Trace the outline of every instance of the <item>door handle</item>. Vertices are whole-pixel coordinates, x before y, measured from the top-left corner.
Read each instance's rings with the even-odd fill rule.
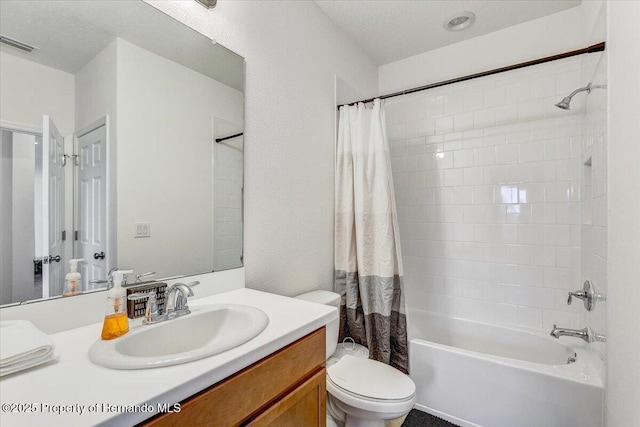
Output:
[[[94,259],[104,259],[105,257],[105,256],[104,252],[96,253],[98,252],[94,253]]]
[[[59,255],[54,256],[50,255],[49,255],[48,259],[44,258],[46,259],[50,265],[54,261],[59,263],[61,260],[61,256]]]

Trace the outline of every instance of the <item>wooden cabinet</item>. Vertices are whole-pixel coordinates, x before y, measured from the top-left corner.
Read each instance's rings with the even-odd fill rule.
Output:
[[[284,397],[261,413],[246,425],[252,427],[264,427],[268,426],[279,427],[324,426],[326,414],[325,409],[326,392],[325,381],[326,370],[322,369]]]
[[[325,384],[325,328],[323,327],[222,381],[181,402],[181,412],[161,414],[141,424],[146,427],[185,426],[212,426],[219,427],[244,426],[303,427],[325,426],[326,389]]]

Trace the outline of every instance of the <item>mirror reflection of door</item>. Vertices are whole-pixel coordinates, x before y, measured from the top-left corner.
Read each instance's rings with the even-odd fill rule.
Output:
[[[104,123],[96,128],[78,135],[78,155],[77,196],[78,214],[77,235],[75,257],[86,260],[79,265],[82,278],[82,289],[86,290],[103,287],[103,284],[96,285],[90,284],[90,281],[104,279],[107,275],[107,268],[108,256],[106,243],[106,127]]]
[[[64,201],[64,139],[49,116],[45,115],[43,119],[43,137],[44,141],[42,149],[43,166],[42,170],[43,188],[42,204],[43,208],[43,234],[44,240],[42,273],[43,293],[43,298],[60,295],[63,291],[65,266],[64,247]]]

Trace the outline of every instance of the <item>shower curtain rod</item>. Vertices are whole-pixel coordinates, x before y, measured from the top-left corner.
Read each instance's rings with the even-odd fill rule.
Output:
[[[372,102],[376,99],[384,99],[422,91],[438,87],[452,84],[478,78],[535,65],[588,53],[600,52],[605,50],[605,42],[601,42],[588,47],[572,51],[558,54],[525,62],[468,75],[456,78],[401,91],[368,99],[340,105],[337,108],[348,105],[354,105],[360,103],[367,103]]]
[[[239,133],[237,134],[231,135],[226,137],[220,138],[215,139],[215,142],[218,143],[223,141],[241,136],[243,136],[243,133]]]

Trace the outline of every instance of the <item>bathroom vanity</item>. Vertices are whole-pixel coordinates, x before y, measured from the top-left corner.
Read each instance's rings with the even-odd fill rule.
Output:
[[[180,412],[161,414],[141,425],[154,427],[187,425],[191,426],[206,425],[234,426],[238,425],[257,426],[325,426],[325,403],[326,399],[325,378],[326,373],[324,356],[325,344],[325,327],[317,330],[223,381],[183,401]]]
[[[30,405],[31,411],[9,411],[2,414],[2,426],[60,425],[71,426],[117,425],[122,426],[146,425],[153,426],[184,425],[310,425],[325,425],[325,325],[338,317],[337,309],[331,307],[244,288],[190,301],[192,308],[208,304],[242,304],[258,308],[267,314],[269,322],[263,332],[244,344],[213,356],[187,363],[159,368],[126,370],[110,369],[91,363],[88,350],[99,337],[102,324],[98,323],[57,333],[52,335],[60,361],[0,379],[0,399],[2,404]],[[139,319],[131,322],[131,332],[143,327]]]

